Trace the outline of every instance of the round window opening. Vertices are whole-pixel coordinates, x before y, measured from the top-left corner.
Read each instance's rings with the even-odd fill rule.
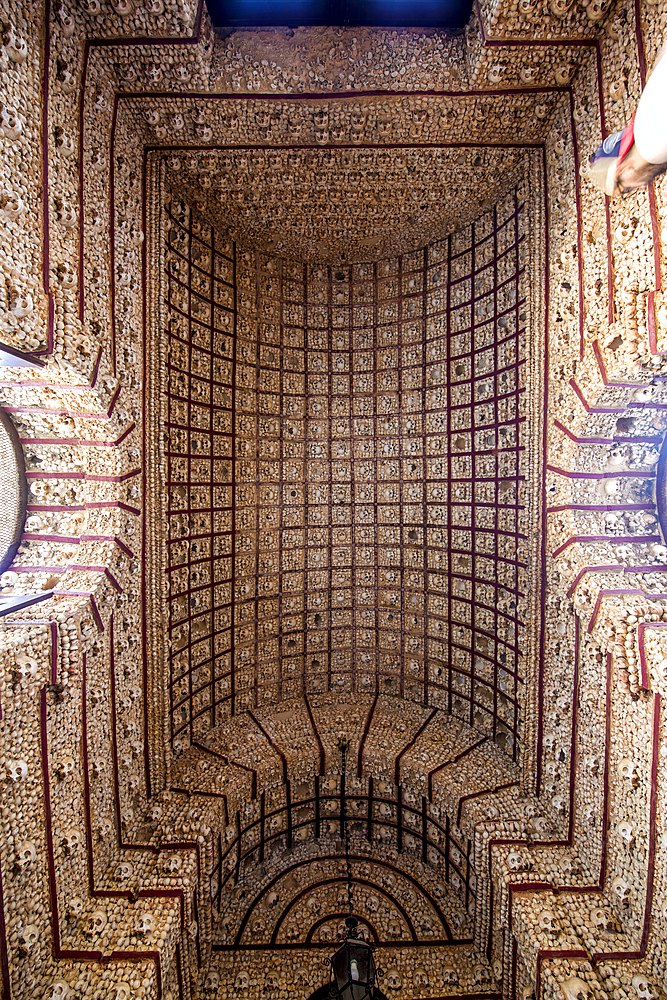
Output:
[[[26,513],[27,491],[23,453],[16,429],[8,416],[0,409],[0,573],[5,572],[15,557],[22,535]]]

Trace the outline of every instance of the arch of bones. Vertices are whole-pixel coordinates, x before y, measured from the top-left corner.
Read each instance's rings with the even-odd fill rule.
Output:
[[[45,369],[2,369],[2,404],[22,437],[30,492],[24,542],[1,584],[4,593],[55,592],[52,599],[2,623],[1,683],[0,981],[2,998],[305,997],[323,981],[346,908],[339,738],[351,740],[346,786],[356,910],[383,970],[382,990],[398,999],[458,996],[655,1000],[667,991],[667,741],[662,700],[667,679],[667,552],[656,517],[656,469],[667,422],[667,304],[662,293],[664,188],[608,206],[587,180],[585,165],[601,134],[626,124],[665,36],[666,3],[480,0],[463,37],[411,31],[319,29],[214,35],[202,4],[172,0],[2,1],[1,341],[45,357]]]

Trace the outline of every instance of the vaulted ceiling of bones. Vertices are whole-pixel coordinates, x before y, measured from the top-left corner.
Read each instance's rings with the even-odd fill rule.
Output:
[[[667,28],[666,0],[479,0],[462,34],[429,28],[296,28],[214,30],[204,3],[191,0],[1,1],[0,343],[29,365],[0,369],[5,506],[21,509],[21,447],[29,493],[21,544],[0,579],[1,597],[49,597],[0,618],[0,998],[56,1000],[305,1000],[324,983],[348,908],[347,830],[352,900],[363,938],[375,945],[382,993],[397,1000],[476,996],[482,1000],[659,1000],[667,989],[667,741],[661,700],[667,685],[667,549],[659,520],[667,505],[660,454],[667,427],[667,306],[661,286],[667,206],[664,185],[611,204],[590,184],[586,164],[601,138],[629,121]]]

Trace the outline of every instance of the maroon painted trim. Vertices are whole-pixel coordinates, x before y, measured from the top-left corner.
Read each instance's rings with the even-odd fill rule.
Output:
[[[346,884],[346,876],[338,876],[327,879],[323,879],[309,885],[294,896],[280,914],[274,925],[270,942],[268,948],[274,947],[281,927],[288,914],[301,899],[316,890],[325,886],[339,884]],[[419,943],[415,928],[406,910],[399,900],[385,888],[367,879],[354,878],[354,886],[365,886],[389,899],[393,906],[400,912],[408,927],[413,943]],[[447,935],[449,929],[446,922],[443,926]],[[447,937],[448,942],[452,940],[450,932]],[[240,944],[240,935],[236,940]],[[397,942],[398,947],[403,942]],[[332,919],[329,917],[322,920]]]
[[[376,692],[365,722],[363,734],[359,744],[358,753],[357,776],[360,779],[363,775],[363,754],[367,738],[369,734],[379,695],[379,692],[376,687]]]
[[[577,543],[598,542],[605,542],[612,545],[616,544],[641,543],[662,542],[661,537],[657,535],[643,536],[638,535],[632,536],[617,536],[613,535],[593,536],[584,535],[586,536],[572,536],[553,551],[552,558],[558,557],[562,552],[573,544]]]
[[[620,596],[641,593],[635,589],[629,589],[602,589],[598,592],[597,596],[591,617],[587,626],[587,633],[592,633],[596,623],[602,601],[605,596]],[[651,595],[656,597],[659,595]]]
[[[483,737],[451,759],[447,760],[434,768],[429,772],[427,777],[428,791],[429,802],[433,803],[433,777],[442,770],[453,763],[457,763],[480,746],[488,741],[488,737]]]
[[[506,789],[520,785],[519,780],[506,783],[464,795],[459,798],[457,810],[457,826],[460,826],[463,806],[468,801],[485,795],[494,794]]]
[[[257,798],[257,770],[251,767],[234,760],[229,759],[224,755],[202,744],[193,739],[192,745],[201,751],[212,755],[223,761],[226,765],[240,769],[251,775],[251,801]],[[189,794],[205,794],[197,791],[190,791]]]
[[[319,775],[322,776],[324,774],[326,765],[326,756],[325,749],[323,744],[316,724],[308,697],[307,692],[304,690],[303,696],[312,729],[318,743],[319,749]]]
[[[640,658],[641,674],[641,686],[647,691],[650,686],[650,681],[645,649],[645,630],[648,628],[667,628],[667,623],[649,623],[643,622],[638,624],[637,629],[637,638]]]
[[[320,856],[299,861],[280,872],[277,876],[264,886],[251,902],[242,919],[234,942],[228,946],[214,945],[212,950],[232,950],[242,947],[250,949],[255,948],[266,948],[265,944],[240,946],[240,940],[251,915],[265,894],[271,890],[281,879],[297,869],[307,865],[316,864],[326,861],[344,861],[343,855],[338,854]],[[449,930],[448,923],[437,901],[426,891],[425,887],[421,884],[408,873],[385,860],[380,860],[364,855],[350,855],[351,861],[367,864],[371,863],[375,866],[388,869],[408,881],[423,896],[428,900],[429,904],[435,911],[443,926]],[[413,945],[430,947],[435,943],[430,941],[415,941]],[[456,941],[450,938],[449,943],[470,943],[468,939],[463,939]],[[379,892],[386,893],[386,888],[378,886]],[[284,947],[303,947],[301,946],[287,945]],[[343,876],[337,881],[346,881]],[[330,943],[325,946],[331,948]]]
[[[437,714],[439,709],[434,707],[413,737],[398,754],[395,759],[395,774],[394,781],[396,785],[400,785],[400,767],[402,758],[414,745]]]
[[[115,441],[93,440],[87,440],[79,438],[19,438],[21,444],[40,445],[70,445],[80,447],[107,447],[112,448],[117,446],[134,430],[136,426],[135,422],[132,422]]]
[[[286,784],[288,780],[288,768],[287,759],[283,751],[277,745],[258,720],[251,709],[247,709],[247,714],[265,738],[271,747],[281,760],[282,766],[283,783]]]
[[[569,479],[598,480],[621,478],[637,478],[641,479],[654,478],[655,473],[651,471],[623,470],[612,472],[588,472],[565,470],[553,465],[547,465],[547,469],[551,472]],[[625,412],[624,409],[615,411],[616,412]]]
[[[123,960],[132,962],[151,961],[155,963],[158,1000],[162,998],[162,977],[160,953],[156,951],[113,951],[109,956],[99,951],[63,949],[61,945],[53,837],[48,760],[47,707],[46,699],[48,686],[41,689],[40,704],[41,755],[46,821],[47,861],[49,888],[51,899],[51,921],[55,958],[98,962],[102,964]]]

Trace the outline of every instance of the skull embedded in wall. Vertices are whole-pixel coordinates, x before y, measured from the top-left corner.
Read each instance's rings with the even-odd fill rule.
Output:
[[[402,985],[402,981],[401,977],[396,969],[392,969],[387,972],[385,982],[386,988],[393,991],[397,991],[401,989]]]
[[[135,926],[136,933],[147,939],[151,936],[155,928],[155,916],[151,913],[145,912],[140,915],[137,923]]]
[[[235,989],[240,990],[247,990],[249,986],[249,974],[244,970],[242,970],[237,973],[234,983]]]
[[[36,859],[36,849],[34,843],[28,841],[24,841],[17,846],[15,858],[15,867],[21,871],[33,865]]]
[[[609,9],[611,0],[590,0],[585,6],[587,16],[592,23],[596,24],[602,21]]]
[[[53,982],[45,994],[45,1000],[68,1000],[74,994],[68,983],[64,980],[60,979]]]
[[[308,985],[310,977],[307,969],[303,966],[296,969],[294,976],[294,985],[300,988]]]
[[[611,888],[613,893],[623,907],[628,907],[630,903],[630,888],[627,882],[622,877],[617,877],[612,881]]]
[[[566,1000],[588,1000],[589,992],[589,987],[584,981],[577,977],[572,977],[560,984],[561,991]]]
[[[204,989],[209,992],[216,992],[220,983],[220,974],[215,970],[209,970],[204,981]]]
[[[80,844],[81,840],[80,833],[76,830],[71,830],[66,832],[63,837],[62,846],[65,854],[71,856],[76,852]]]
[[[34,949],[38,942],[39,938],[39,931],[37,926],[33,924],[27,924],[19,929],[18,934],[18,939],[20,951],[25,954]]]
[[[94,937],[102,933],[107,924],[107,913],[99,908],[91,913],[85,927],[84,932],[87,937]]]
[[[656,995],[653,991],[650,984],[646,978],[641,975],[635,975],[632,980],[632,984],[636,991],[639,1000],[654,1000]]]
[[[413,977],[413,981],[415,988],[420,989],[428,988],[430,982],[428,974],[425,969],[419,968],[415,970]]]
[[[84,903],[81,897],[77,896],[73,896],[68,900],[67,907],[67,916],[71,919],[77,919],[81,914],[84,907]]]
[[[65,757],[54,765],[54,770],[56,774],[61,781],[65,780],[73,774],[75,767],[75,760],[71,757]]]
[[[455,969],[451,968],[444,968],[442,971],[442,978],[445,986],[458,986],[459,982],[459,978]]]
[[[474,981],[476,985],[480,985],[489,984],[491,977],[490,969],[484,965],[477,965],[474,969]]]
[[[593,925],[598,932],[604,934],[618,933],[620,929],[615,918],[608,911],[603,908],[596,908],[592,913]]]
[[[525,858],[517,851],[512,851],[508,856],[507,860],[510,871],[518,872],[523,871],[529,871],[533,868],[533,863]]]
[[[5,767],[8,779],[11,783],[16,783],[22,780],[27,776],[28,770],[27,763],[22,760],[7,760],[5,763]]]
[[[627,757],[620,760],[617,769],[619,775],[631,783],[633,788],[638,787],[639,782],[637,762]]]
[[[541,931],[553,937],[558,936],[559,928],[556,916],[553,910],[545,909],[540,912],[538,919],[538,925]]]
[[[616,831],[620,839],[629,847],[633,847],[635,842],[634,831],[630,821],[624,820],[617,824]]]

